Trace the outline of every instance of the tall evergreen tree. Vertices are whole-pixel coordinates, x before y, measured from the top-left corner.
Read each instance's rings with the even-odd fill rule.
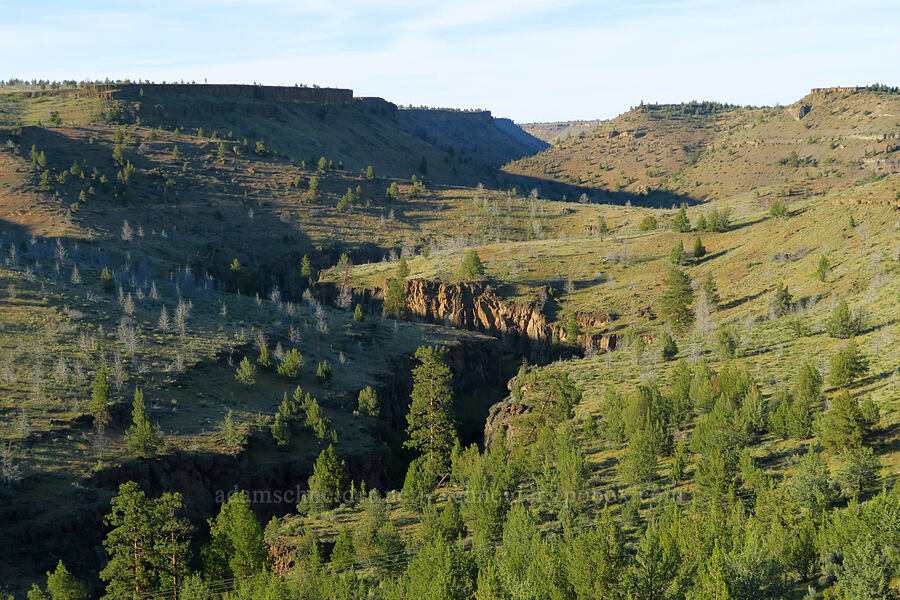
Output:
[[[90,403],[90,411],[94,418],[94,424],[97,429],[102,430],[109,424],[110,418],[110,414],[108,405],[109,399],[109,391],[110,387],[107,373],[105,368],[101,367],[97,370],[92,386],[92,395]]]
[[[679,232],[685,232],[690,230],[690,223],[687,214],[687,207],[686,203],[682,203],[677,214],[673,220],[672,225],[673,230]]]
[[[105,524],[111,528],[103,543],[110,557],[107,565],[100,573],[100,578],[107,583],[106,598],[114,599],[133,596],[139,597],[156,590],[159,582],[156,567],[158,563],[155,547],[158,534],[155,512],[152,501],[147,498],[136,482],[130,481],[120,485],[118,493],[111,501],[111,511],[104,520]]]
[[[670,268],[669,273],[663,281],[667,288],[661,297],[661,313],[675,328],[684,329],[692,322],[693,314],[691,307],[693,300],[693,292],[688,275],[676,268]]]
[[[313,472],[308,481],[311,508],[316,511],[329,509],[339,505],[346,483],[346,466],[344,461],[339,459],[331,444],[321,452],[314,465]]]
[[[826,329],[829,336],[834,338],[845,339],[852,337],[858,333],[858,327],[850,311],[849,306],[845,299],[841,299],[835,307],[827,323]]]
[[[860,352],[855,340],[851,340],[845,347],[841,349],[832,357],[829,375],[829,383],[837,387],[846,388],[850,387],[855,379],[867,373],[869,369],[869,362],[867,357]]]
[[[174,600],[181,597],[184,581],[190,571],[191,554],[190,543],[194,528],[183,514],[184,508],[181,493],[164,493],[155,503],[155,510],[158,519],[157,534],[154,550],[157,556],[158,572],[161,590],[167,595],[171,594]]]
[[[151,424],[146,412],[146,406],[142,390],[135,388],[132,415],[133,424],[126,431],[127,448],[141,458],[147,458],[155,456],[161,441],[157,432]]]
[[[90,596],[87,588],[84,583],[72,575],[65,566],[62,560],[59,560],[55,571],[47,573],[47,591],[51,600],[87,600]]]
[[[456,433],[452,417],[452,404],[451,371],[446,361],[447,351],[443,348],[421,346],[414,355],[420,364],[413,368],[413,387],[409,412],[407,416],[407,433],[409,437],[404,446],[418,450],[425,457],[434,473],[443,476],[448,472],[450,453],[456,439]]]
[[[859,448],[862,444],[865,428],[865,423],[857,400],[847,391],[847,390],[843,390],[837,394],[825,416],[822,442],[831,452],[836,453],[848,448]]]
[[[485,267],[476,250],[473,248],[468,250],[460,266],[460,274],[465,279],[479,279],[484,277],[485,271]]]
[[[261,571],[266,561],[262,529],[251,509],[249,497],[243,491],[231,495],[227,501],[223,503],[219,513],[215,518],[209,520],[211,540],[203,552],[205,572],[209,580],[230,578],[245,579]]]

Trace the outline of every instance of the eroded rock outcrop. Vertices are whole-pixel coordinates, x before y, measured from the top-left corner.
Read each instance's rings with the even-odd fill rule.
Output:
[[[454,284],[424,279],[407,279],[404,284],[412,317],[427,322],[494,334],[512,341],[525,341],[548,345],[555,339],[566,344],[570,342],[568,333],[562,325],[550,322],[539,304],[510,302],[499,298],[485,283],[477,282]],[[617,334],[608,332],[579,334],[575,344],[584,351],[606,352],[615,348],[618,340]],[[352,303],[359,303],[371,312],[380,312],[383,290],[353,288]],[[608,314],[580,312],[575,315],[582,330],[594,331],[605,328],[612,320]],[[316,299],[331,306],[337,302],[339,290],[333,282],[318,282],[311,290]]]

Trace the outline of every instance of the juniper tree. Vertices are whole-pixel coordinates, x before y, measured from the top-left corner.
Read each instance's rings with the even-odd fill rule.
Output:
[[[413,386],[409,411],[407,418],[407,433],[409,437],[404,446],[417,450],[426,458],[432,471],[440,476],[446,475],[449,466],[450,452],[456,439],[456,433],[452,418],[452,409],[453,397],[451,385],[451,372],[446,360],[448,351],[444,348],[422,346],[416,351],[415,358],[420,362],[413,370]]]

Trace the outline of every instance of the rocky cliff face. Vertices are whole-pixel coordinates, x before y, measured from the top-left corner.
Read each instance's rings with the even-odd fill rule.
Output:
[[[407,279],[404,284],[413,317],[423,321],[498,335],[503,341],[537,350],[549,346],[554,339],[566,343],[570,342],[568,334],[562,325],[549,322],[538,304],[509,302],[499,298],[486,284],[478,282],[451,284],[425,279]],[[573,344],[585,351],[591,350],[600,353],[615,349],[619,336],[614,333],[580,334]],[[380,312],[383,290],[353,289],[353,301],[374,312]],[[577,313],[577,319],[582,329],[593,330],[605,328],[612,320],[606,313]],[[330,305],[336,302],[339,291],[333,282],[319,282],[312,288],[312,292],[319,301]]]
[[[412,314],[426,321],[518,338],[547,345],[554,339],[567,343],[571,342],[585,350],[593,347],[596,352],[603,352],[615,348],[617,336],[611,333],[582,334],[575,340],[570,340],[566,331],[560,324],[550,323],[537,304],[508,302],[495,295],[488,287],[481,283],[446,284],[441,282],[419,279],[411,279],[404,282]],[[578,313],[577,318],[582,329],[596,329],[606,327],[611,320],[607,314]]]

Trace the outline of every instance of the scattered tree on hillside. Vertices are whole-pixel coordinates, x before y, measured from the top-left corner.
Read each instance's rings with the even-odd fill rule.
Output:
[[[93,380],[90,410],[94,418],[94,425],[98,430],[102,430],[109,424],[110,418],[110,414],[108,406],[110,385],[106,368],[100,367],[97,371]]]
[[[847,339],[859,333],[860,328],[858,320],[854,318],[845,299],[841,299],[835,307],[827,323],[826,329],[829,336],[834,338]]]
[[[127,448],[141,458],[148,458],[155,455],[161,442],[157,430],[152,426],[146,413],[146,406],[142,390],[135,388],[132,416],[133,423],[126,432]]]
[[[256,384],[257,369],[255,365],[251,363],[248,357],[244,357],[239,364],[235,375],[236,379],[249,386]]]
[[[669,272],[663,281],[667,288],[662,296],[660,313],[677,329],[683,329],[689,325],[693,318],[691,307],[693,303],[693,290],[691,286],[689,277],[683,272],[674,268],[670,268]]]
[[[479,279],[484,278],[485,268],[476,250],[474,248],[468,250],[460,266],[460,274],[465,279]]]
[[[850,387],[855,379],[867,373],[869,368],[869,363],[868,359],[859,349],[855,340],[851,340],[845,347],[841,349],[832,357],[829,378],[829,383],[837,387],[846,388]]]
[[[676,216],[673,220],[672,225],[673,230],[679,232],[685,232],[690,230],[690,223],[687,214],[687,204],[682,203]]]

